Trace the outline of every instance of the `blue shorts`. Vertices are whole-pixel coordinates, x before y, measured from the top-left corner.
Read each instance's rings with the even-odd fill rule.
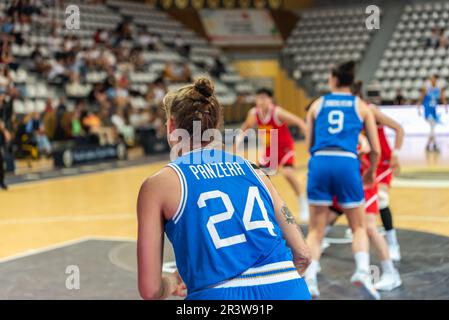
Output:
[[[249,286],[222,288],[212,288],[199,291],[188,295],[186,300],[312,300],[306,283],[303,278],[296,279],[273,283],[269,284]]]
[[[425,119],[430,122],[437,123],[439,123],[440,120],[438,115],[437,112],[436,107],[426,107],[424,108],[425,114]]]
[[[359,159],[353,153],[340,151],[317,151],[310,159],[308,167],[308,176],[307,191],[309,204],[314,205],[331,206],[333,202],[335,196],[339,205],[343,208],[355,208],[364,205],[364,194]]]

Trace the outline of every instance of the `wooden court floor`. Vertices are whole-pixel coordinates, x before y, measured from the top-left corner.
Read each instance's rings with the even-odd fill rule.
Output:
[[[163,167],[164,163],[153,163],[146,165],[118,169],[109,171],[35,182],[11,186],[9,192],[0,192],[0,260],[14,256],[25,255],[37,250],[86,237],[136,239],[136,216],[135,211],[137,194],[140,186],[144,179]],[[445,177],[449,177],[449,137],[442,137],[442,153],[438,155],[426,155],[424,151],[424,140],[420,138],[407,138],[405,146],[401,154],[403,165],[402,173],[409,178],[396,178],[391,195],[391,200],[395,223],[398,228],[424,231],[449,236],[449,181]],[[297,201],[281,175],[273,177],[274,184],[293,212],[297,212]],[[307,159],[303,144],[299,143],[297,147],[297,173],[304,187],[307,172],[306,167]],[[437,177],[421,179],[420,175],[427,172]]]

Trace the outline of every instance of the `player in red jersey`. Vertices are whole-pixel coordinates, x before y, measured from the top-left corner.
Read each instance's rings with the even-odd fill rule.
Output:
[[[295,150],[293,138],[289,130],[288,125],[298,126],[305,133],[305,123],[302,119],[278,106],[274,103],[272,91],[263,87],[256,92],[256,106],[249,111],[246,119],[241,128],[242,132],[236,139],[237,146],[241,143],[247,130],[257,126],[258,130],[264,130],[265,134],[265,152],[259,160],[259,165],[263,168],[270,168],[276,171],[280,170],[292,188],[299,200],[300,213],[300,217],[303,222],[308,221],[308,206],[306,198],[301,192],[300,184],[295,174],[294,168],[295,160]],[[273,130],[277,130],[277,139],[272,139],[271,134]],[[278,153],[272,153],[273,150]]]
[[[384,291],[390,291],[400,286],[402,283],[399,273],[395,267],[391,258],[388,245],[384,237],[382,236],[377,227],[377,217],[379,213],[378,182],[376,181],[371,185],[364,185],[365,205],[367,231],[370,242],[376,249],[382,267],[383,273],[380,280],[373,285],[377,290]],[[363,175],[370,167],[370,161],[369,154],[371,150],[366,137],[361,135],[360,140],[359,151],[361,166],[361,174]],[[334,224],[337,217],[341,215],[343,211],[339,206],[336,198],[334,201],[329,218]]]
[[[400,248],[396,235],[396,231],[393,226],[392,214],[389,205],[389,192],[394,172],[398,172],[400,169],[398,154],[402,146],[404,137],[404,131],[401,125],[389,117],[384,114],[373,105],[372,108],[373,112],[378,123],[378,130],[382,153],[380,162],[377,171],[377,176],[376,180],[379,186],[379,190],[378,194],[379,198],[379,205],[382,221],[385,229],[387,242],[388,242],[390,254],[394,261],[401,261]],[[387,127],[395,131],[395,136],[394,149],[392,150],[386,137],[384,128]]]

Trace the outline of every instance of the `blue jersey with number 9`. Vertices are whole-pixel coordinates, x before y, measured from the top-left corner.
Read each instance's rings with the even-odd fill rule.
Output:
[[[287,247],[275,218],[274,207],[268,190],[249,162],[240,157],[214,149],[201,149],[184,155],[168,165],[178,174],[181,183],[182,195],[179,207],[174,217],[165,224],[165,231],[173,246],[178,270],[188,289],[189,294],[238,276],[250,268],[280,261],[292,260],[291,250]]]
[[[322,104],[317,113],[314,125],[314,131],[313,144],[311,148],[311,153],[321,150],[330,149],[334,149],[351,152],[357,155],[357,148],[359,135],[363,127],[363,120],[357,111],[356,106],[357,97],[351,94],[339,93],[333,93],[323,97]]]

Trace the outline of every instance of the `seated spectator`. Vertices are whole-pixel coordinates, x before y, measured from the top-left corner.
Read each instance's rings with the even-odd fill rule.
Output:
[[[133,126],[130,125],[126,118],[123,108],[117,108],[115,113],[112,115],[111,120],[117,131],[124,141],[128,146],[133,146],[135,141],[134,130]]]
[[[165,71],[165,75],[169,81],[176,83],[182,83],[191,82],[191,72],[189,67],[188,64],[181,61],[171,61],[166,64]]]
[[[80,143],[82,138],[84,134],[83,128],[81,122],[81,109],[77,107],[71,115],[70,122],[70,136],[78,143]]]
[[[443,48],[447,49],[448,47],[448,40],[445,34],[444,29],[440,29],[440,32],[439,45],[442,49]]]
[[[440,32],[437,28],[433,28],[435,29],[432,29],[430,37],[429,36],[426,40],[426,45],[425,43],[426,48],[438,48],[440,45]]]
[[[51,65],[44,58],[40,47],[36,45],[36,47],[31,54],[32,63],[31,66],[31,70],[33,70],[44,75],[44,76],[48,74],[48,73],[51,69]]]
[[[167,89],[163,78],[159,76],[153,83],[149,85],[148,90],[146,95],[146,99],[147,103],[151,106],[160,106],[162,103],[162,101],[167,92]]]
[[[48,156],[50,156],[52,151],[51,145],[48,137],[45,132],[45,128],[38,112],[33,112],[27,123],[25,125],[25,131],[28,135],[33,137],[36,141],[39,152],[42,152]]]
[[[187,57],[186,58],[190,55],[190,45],[186,44],[182,37],[178,34],[177,34],[174,41],[175,50],[183,57]]]
[[[108,36],[109,35],[107,31],[103,29],[99,28],[101,29],[97,29],[94,36],[94,40],[96,44],[103,44],[107,42]]]
[[[220,78],[221,75],[226,72],[226,68],[225,65],[220,59],[219,55],[217,55],[214,57],[214,61],[212,66],[210,69],[210,73],[213,77]]]
[[[87,111],[87,115],[82,119],[82,125],[87,129],[86,131],[90,134],[96,136],[100,145],[114,144],[115,142],[114,134],[112,128],[104,126],[102,122],[100,117],[92,111]]]
[[[69,74],[70,74],[66,68],[65,64],[65,60],[61,57],[58,58],[58,59],[51,64],[51,68],[48,74],[48,80],[52,83],[57,83],[62,84],[66,83],[69,79]]]
[[[400,89],[398,89],[396,93],[395,99],[394,100],[394,104],[397,105],[401,105],[405,104],[405,98],[402,93]]]
[[[147,110],[139,108],[131,108],[131,113],[129,117],[129,122],[134,128],[135,129],[143,129],[148,127],[150,122],[150,116]]]

